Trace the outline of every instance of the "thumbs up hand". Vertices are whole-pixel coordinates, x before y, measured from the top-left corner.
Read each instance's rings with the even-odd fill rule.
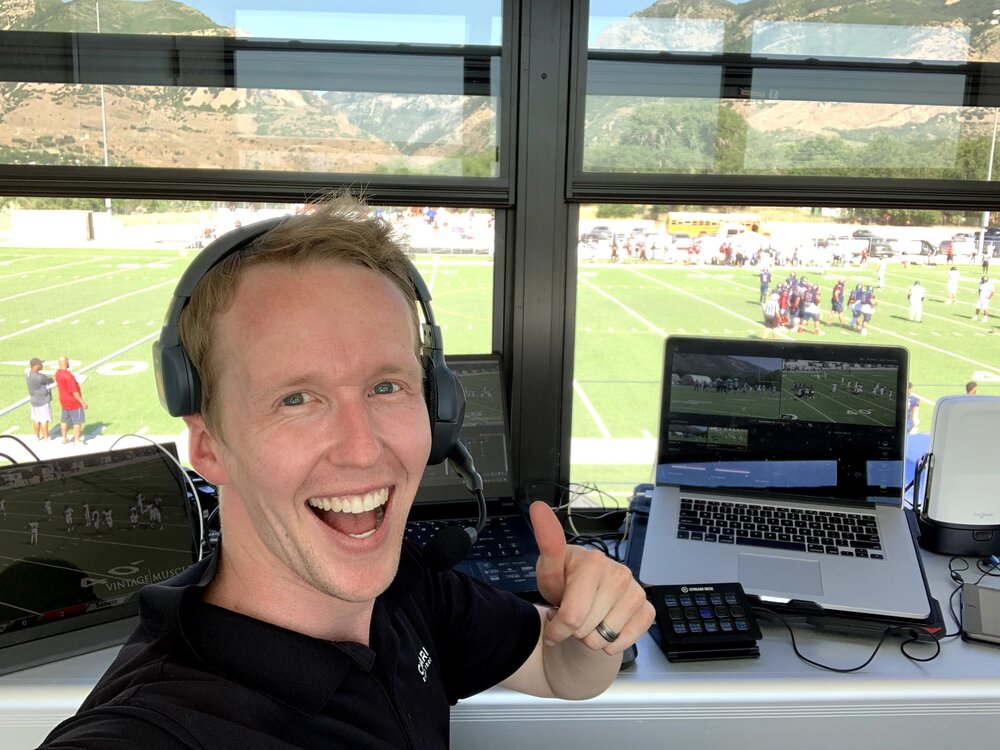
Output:
[[[629,569],[598,551],[567,544],[562,526],[552,509],[545,502],[537,501],[530,506],[530,516],[540,553],[536,570],[539,592],[553,607],[548,611],[544,639],[547,645],[559,644],[571,637],[580,641],[593,651],[603,651],[610,655],[619,654],[635,642],[652,624],[656,612]]]

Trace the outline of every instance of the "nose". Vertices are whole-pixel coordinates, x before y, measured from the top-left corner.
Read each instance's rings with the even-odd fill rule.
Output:
[[[382,456],[382,440],[379,427],[364,396],[357,396],[341,400],[332,417],[330,449],[330,461],[337,465],[371,466]]]

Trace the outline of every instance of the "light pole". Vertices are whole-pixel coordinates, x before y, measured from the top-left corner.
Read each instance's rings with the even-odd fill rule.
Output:
[[[103,166],[108,168],[109,164],[109,158],[106,109],[104,83],[99,84],[99,92],[102,130]],[[100,34],[100,24],[99,1],[95,0],[96,32]],[[104,200],[106,213],[111,214],[111,199],[106,197]]]
[[[992,178],[992,172],[996,146],[998,121],[998,114],[1000,114],[1000,108],[994,108],[994,119],[992,133],[991,143],[987,167],[986,181],[990,182]],[[981,227],[979,249],[981,253],[986,252],[986,230],[989,224],[991,210],[983,210],[981,220]],[[1000,15],[1000,9],[993,13]]]

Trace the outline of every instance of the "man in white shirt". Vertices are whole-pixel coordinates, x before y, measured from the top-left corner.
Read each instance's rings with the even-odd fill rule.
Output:
[[[990,301],[995,292],[994,282],[988,276],[983,276],[978,290],[979,294],[974,315],[972,316],[972,320],[978,320],[981,313],[983,322],[989,322],[989,309]]]

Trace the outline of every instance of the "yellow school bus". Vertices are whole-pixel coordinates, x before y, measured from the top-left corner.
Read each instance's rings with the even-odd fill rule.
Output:
[[[760,225],[760,215],[749,213],[720,213],[673,211],[667,213],[666,224],[666,231],[670,234],[684,233],[694,238],[703,235],[715,236],[724,233],[723,228],[734,228],[735,224],[751,231],[759,231]]]

